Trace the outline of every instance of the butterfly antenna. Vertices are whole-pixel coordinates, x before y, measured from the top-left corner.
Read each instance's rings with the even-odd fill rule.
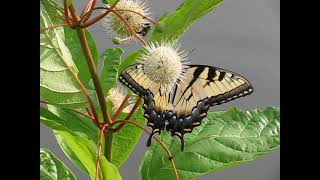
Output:
[[[149,137],[147,141],[147,146],[148,148],[151,144],[151,141],[154,134],[160,131],[158,130],[160,129],[157,129],[153,130]]]

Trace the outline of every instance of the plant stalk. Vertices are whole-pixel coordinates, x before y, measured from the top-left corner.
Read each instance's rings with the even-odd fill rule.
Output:
[[[97,73],[95,64],[93,60],[91,52],[88,45],[87,39],[85,34],[84,29],[77,29],[78,34],[81,44],[83,51],[87,61],[87,65],[88,65],[92,80],[93,80],[94,85],[97,95],[100,107],[101,107],[102,115],[103,115],[104,123],[112,124],[110,123],[112,123],[108,113],[103,91],[100,83],[99,78]]]
[[[89,69],[93,82],[98,99],[99,103],[102,113],[104,121],[104,123],[111,124],[111,119],[109,113],[108,113],[104,94],[99,79],[96,69],[88,43],[84,30],[85,29],[77,29],[77,31],[80,41],[82,48],[86,58]],[[105,153],[104,153],[108,161],[111,162],[111,156],[112,134],[108,134],[106,136]]]
[[[113,133],[111,129],[110,130],[110,126],[106,135],[105,133],[105,147],[104,154],[109,162],[112,162],[112,151],[113,137]]]

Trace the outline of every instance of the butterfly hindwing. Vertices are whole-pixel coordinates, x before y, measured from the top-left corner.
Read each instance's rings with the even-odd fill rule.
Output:
[[[185,75],[173,89],[169,95],[164,92],[161,92],[160,84],[152,81],[144,74],[143,65],[137,64],[130,67],[123,73],[119,76],[119,80],[144,99],[144,113],[148,121],[147,125],[153,129],[152,133],[149,138],[147,145],[150,145],[152,134],[159,133],[165,128],[171,132],[172,136],[177,135],[181,141],[181,151],[184,147],[183,134],[192,132],[193,128],[200,125],[202,119],[206,116],[210,106],[221,104],[252,93],[253,89],[248,80],[241,76],[230,71],[215,67],[200,65],[190,65],[187,70]]]

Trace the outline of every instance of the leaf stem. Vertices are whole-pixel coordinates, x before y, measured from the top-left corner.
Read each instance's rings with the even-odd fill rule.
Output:
[[[134,106],[125,119],[125,120],[129,120],[139,105],[142,99],[143,98],[139,97],[136,102]],[[126,123],[126,121],[123,122],[117,127],[111,130],[114,132],[116,132],[123,128]]]
[[[176,180],[180,180],[175,164],[173,157],[170,151],[167,147],[158,137],[154,136],[152,137],[161,145],[168,155],[173,168]],[[133,125],[141,129],[146,133],[149,135],[152,133],[150,132],[142,126],[134,121],[128,120],[119,120],[114,122],[113,123],[113,124],[125,122]]]
[[[47,12],[49,16],[59,19],[65,21],[64,17],[61,17],[53,14],[49,12]]]
[[[127,95],[122,102],[120,106],[112,118],[112,122],[116,120],[122,111],[125,107],[127,102],[130,97],[131,96]]]
[[[82,25],[80,26],[83,28],[89,27],[90,26],[97,22],[110,13],[110,11],[108,11],[103,14],[94,18]],[[88,16],[91,15],[92,11],[96,9],[95,8],[91,8],[91,10],[83,15],[82,18],[81,22],[82,22],[86,21]],[[112,9],[117,5],[120,0],[118,0],[109,8]]]
[[[39,30],[41,31],[45,31],[49,30],[60,27],[67,26],[69,26],[65,23],[61,24],[59,24],[49,27],[41,29]]]
[[[95,120],[94,116],[93,118],[91,114],[88,115],[82,112],[72,109],[64,108],[67,110],[72,111],[81,115],[88,118],[94,122],[95,124],[96,122],[96,125],[100,128],[102,127],[102,123],[101,125],[98,120]],[[46,101],[40,100],[40,103],[54,105],[56,104],[52,104]],[[86,108],[87,110],[89,109],[87,108]]]
[[[79,22],[81,20],[76,11],[72,3],[69,7],[69,8],[71,15],[76,22]]]
[[[93,9],[96,3],[96,0],[90,0],[86,5],[84,9],[83,9],[81,14],[80,17],[84,23],[89,17],[90,17],[92,13],[92,9]],[[85,15],[87,16],[84,16]]]
[[[70,12],[68,7],[67,4],[67,0],[64,0],[64,13],[66,20],[67,25],[71,28],[74,29],[75,28],[73,24],[72,20],[70,16]]]
[[[99,168],[101,169],[101,172],[103,172],[102,168],[100,168],[101,164],[101,157],[102,145],[102,141],[104,133],[104,131],[108,124],[107,124],[103,126],[100,131],[98,146],[98,153],[96,165],[96,169],[95,180],[98,180],[99,178]],[[103,179],[105,179],[105,177],[103,174]]]
[[[100,124],[98,120],[97,120],[93,117],[84,113],[81,112],[74,109],[66,109],[68,110],[79,114],[92,120],[98,127],[100,129],[102,125]]]

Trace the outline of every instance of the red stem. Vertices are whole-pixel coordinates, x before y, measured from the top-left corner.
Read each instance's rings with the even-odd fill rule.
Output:
[[[68,109],[66,110],[72,111],[79,114],[83,115],[83,116],[88,118],[92,120],[97,126],[98,127],[100,128],[98,129],[102,128],[102,126],[100,122],[93,117],[89,115],[83,113],[79,111],[72,109]]]
[[[53,14],[49,12],[47,12],[49,16],[54,17],[61,20],[65,21],[65,19],[64,18]]]
[[[96,17],[93,19],[92,19],[84,24],[83,24],[79,27],[85,28],[90,26],[94,24],[110,13],[110,11],[106,11],[105,13],[101,15]],[[117,5],[120,0],[117,0],[110,8],[111,10]],[[95,10],[95,8],[92,8],[91,11]],[[87,16],[86,14],[82,17],[86,17]],[[89,12],[88,14],[90,14]]]
[[[129,120],[139,105],[142,99],[143,98],[139,97],[136,102],[134,106],[130,112],[125,119],[125,121],[123,122],[117,127],[111,130],[114,132],[116,132],[123,128],[126,123],[126,120]]]
[[[101,162],[101,157],[102,145],[102,141],[104,133],[104,131],[107,126],[107,124],[103,126],[100,131],[98,146],[98,153],[96,165],[96,169],[95,180],[99,180],[99,168],[102,163]],[[103,178],[105,178],[104,176],[103,174]],[[102,169],[101,172],[103,172]]]
[[[173,167],[174,172],[176,179],[177,180],[179,180],[179,176],[177,171],[173,157],[170,151],[167,147],[158,137],[154,136],[153,137],[164,149],[168,155],[169,157],[169,159]],[[113,124],[119,123],[125,121],[125,122],[133,125],[141,129],[146,133],[149,135],[151,135],[151,132],[150,132],[142,126],[139,124],[133,121],[127,120],[121,120],[113,122]]]
[[[75,28],[73,24],[72,20],[70,16],[69,8],[68,8],[66,0],[64,0],[64,12],[66,20],[67,25],[71,28],[74,29]]]
[[[122,102],[120,106],[112,118],[111,122],[112,120],[112,122],[116,120],[122,111],[125,107],[127,102],[130,97],[130,96],[127,95]]]
[[[68,25],[64,23],[65,24],[58,24],[47,28],[41,29],[39,30],[42,31],[51,30],[52,29],[65,26],[69,26]]]
[[[81,20],[77,13],[75,8],[74,7],[72,3],[69,7],[70,13],[71,11],[71,17],[72,15],[73,19],[75,19],[76,22],[79,22]]]
[[[79,111],[73,109],[69,109],[65,108],[67,110],[72,111],[81,115],[88,118],[94,122],[95,124],[96,122],[96,125],[100,128],[102,128],[102,125],[97,121],[93,118],[91,114],[88,115]],[[53,105],[55,105],[48,102],[40,100],[40,103]]]

